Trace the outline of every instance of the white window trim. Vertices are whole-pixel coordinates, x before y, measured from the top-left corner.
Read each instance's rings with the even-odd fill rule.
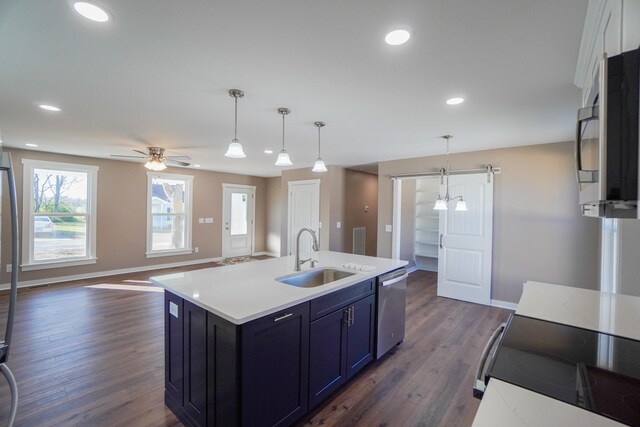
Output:
[[[193,188],[193,184],[194,176],[190,175],[174,174],[158,172],[147,172],[147,234],[146,257],[151,258],[169,256],[193,254],[192,243],[192,220],[193,214],[192,210]],[[184,180],[186,184],[187,188],[185,199],[185,206],[186,210],[185,221],[185,248],[168,250],[152,250],[152,182],[153,178]]]
[[[23,203],[22,258],[21,271],[27,271],[76,266],[96,263],[97,193],[97,178],[98,166],[56,162],[27,159],[23,159]],[[33,199],[32,195],[33,187],[33,172],[35,168],[54,169],[67,171],[87,173],[87,210],[86,214],[87,220],[87,240],[86,247],[87,257],[69,257],[62,260],[55,260],[37,261],[33,260],[33,242],[32,235]]]

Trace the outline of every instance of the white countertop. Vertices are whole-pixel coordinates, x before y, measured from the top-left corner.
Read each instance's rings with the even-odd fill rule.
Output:
[[[529,281],[524,284],[523,293],[516,314],[573,326],[633,339],[640,340],[640,297],[608,293],[572,287]]]
[[[328,251],[320,251],[312,254],[313,258],[319,260],[316,268],[331,267],[356,273],[352,276],[323,285],[311,288],[303,288],[280,283],[274,279],[294,273],[294,256],[248,262],[235,265],[198,270],[153,277],[150,281],[235,324],[242,324],[247,322],[366,280],[407,265],[407,261],[395,260]],[[350,270],[342,267],[345,262],[375,267],[367,272]],[[306,263],[301,269],[310,269]]]
[[[555,427],[578,426],[591,427],[620,426],[624,425],[613,420],[588,411],[502,381],[492,377],[488,385],[473,423],[472,427],[530,427],[534,426]]]

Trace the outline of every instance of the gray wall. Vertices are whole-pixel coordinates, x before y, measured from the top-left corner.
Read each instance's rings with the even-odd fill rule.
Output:
[[[534,280],[593,289],[598,287],[599,220],[581,217],[578,206],[573,157],[573,142],[560,143],[453,154],[451,160],[453,169],[463,169],[483,167],[488,164],[501,167],[502,173],[495,178],[494,197],[494,225],[492,281],[492,299],[517,302],[521,295],[523,281]],[[389,175],[396,174],[435,171],[445,164],[445,155],[383,162],[379,164],[378,237],[378,256],[391,257],[391,234],[384,231],[385,224],[392,224],[392,185]]]
[[[377,213],[378,183],[377,175],[346,169],[346,191],[345,189],[346,202],[345,226],[344,235],[345,243],[344,248],[345,252],[352,253],[353,249],[353,228],[358,227],[366,227],[366,237],[365,254],[369,256],[376,256],[377,240],[377,223],[378,217]],[[368,206],[368,211],[365,211],[365,206]]]
[[[619,225],[619,245],[618,249],[619,253],[620,283],[620,293],[629,295],[640,296],[640,220],[620,219],[618,223]]]

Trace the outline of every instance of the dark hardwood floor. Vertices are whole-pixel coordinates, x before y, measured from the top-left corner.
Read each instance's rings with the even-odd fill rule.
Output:
[[[150,287],[145,281],[152,276],[182,269],[169,269],[20,290],[9,366],[17,379],[20,396],[16,426],[177,426],[182,425],[165,406],[163,400],[163,296],[162,292],[86,287],[90,285],[109,284]],[[435,297],[435,273],[417,272],[409,275],[407,331],[404,343],[391,355],[371,364],[353,382],[333,396],[322,408],[299,424],[313,426],[457,426],[469,426],[480,403],[471,396],[472,378],[482,347],[491,333],[508,315],[509,311]],[[5,424],[9,405],[9,391],[4,378],[0,378],[0,426]],[[0,326],[3,332],[8,298],[5,292],[0,295]],[[213,267],[205,264],[197,268]]]

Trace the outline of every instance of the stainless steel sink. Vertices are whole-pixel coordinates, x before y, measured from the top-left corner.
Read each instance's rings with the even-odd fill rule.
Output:
[[[316,287],[354,275],[356,273],[330,268],[323,268],[319,269],[306,271],[291,275],[275,279],[282,283],[299,287]]]

